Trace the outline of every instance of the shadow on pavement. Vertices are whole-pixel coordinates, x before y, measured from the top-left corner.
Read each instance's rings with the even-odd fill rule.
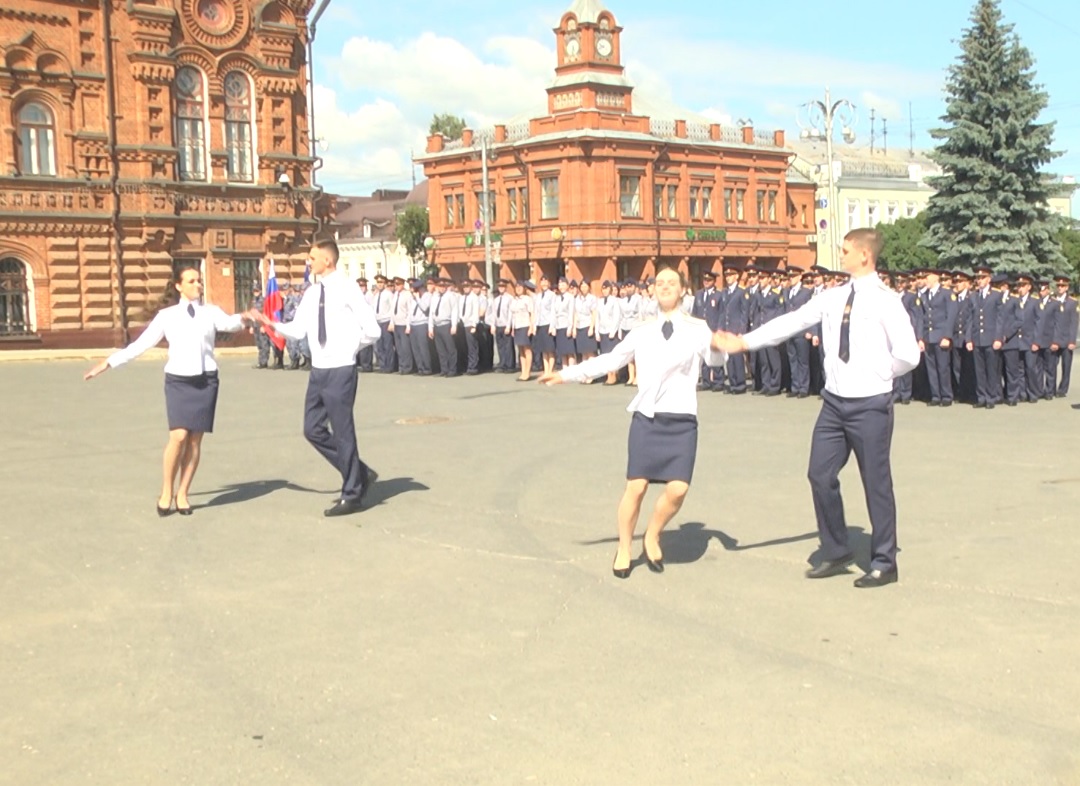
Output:
[[[399,477],[401,478],[384,479],[380,478],[371,488],[365,500],[366,506],[372,506],[380,504],[402,494],[417,491],[428,491],[429,487],[411,477]]]
[[[661,546],[666,564],[686,564],[698,561],[705,555],[710,540],[717,539],[726,551],[745,551],[807,541],[818,541],[818,531],[753,543],[740,544],[738,539],[720,530],[709,529],[702,522],[687,522],[674,529],[665,530],[661,535]],[[870,556],[870,535],[861,527],[848,527],[849,544],[855,556],[857,565],[865,571],[869,570]],[[614,537],[579,542],[583,545],[614,544],[618,539]],[[809,564],[816,565],[821,561],[820,548],[816,548],[808,558]]]
[[[192,497],[202,497],[216,495],[198,507],[214,507],[247,502],[280,490],[285,489],[307,493],[324,494],[332,494],[337,493],[336,489],[325,491],[307,488],[292,483],[288,481],[278,479],[243,482],[231,485],[212,491],[193,493]]]

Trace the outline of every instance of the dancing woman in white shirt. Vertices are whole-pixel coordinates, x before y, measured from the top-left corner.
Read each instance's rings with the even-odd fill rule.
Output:
[[[632,329],[612,351],[558,372],[543,375],[539,381],[548,385],[582,381],[606,375],[636,360],[638,391],[627,410],[633,413],[628,441],[627,485],[618,508],[618,547],[612,570],[617,578],[628,578],[631,568],[630,550],[644,496],[650,483],[665,483],[665,487],[653,510],[643,540],[643,556],[651,571],[663,572],[659,535],[682,506],[692,478],[697,448],[697,377],[701,361],[719,367],[726,359],[705,322],[685,315],[679,308],[686,284],[677,270],[665,269],[656,276],[656,292],[659,305],[659,316]]]
[[[152,310],[155,314],[138,339],[100,363],[84,375],[86,381],[132,360],[158,344],[164,338],[168,343],[168,359],[165,366],[165,391],[169,433],[169,440],[164,450],[162,487],[157,506],[158,516],[168,515],[175,500],[176,511],[184,516],[192,513],[188,495],[199,463],[203,435],[213,430],[218,390],[218,368],[214,355],[215,334],[219,332],[238,332],[244,325],[244,315],[227,315],[217,306],[201,304],[202,284],[200,272],[190,266],[177,271],[159,302]]]

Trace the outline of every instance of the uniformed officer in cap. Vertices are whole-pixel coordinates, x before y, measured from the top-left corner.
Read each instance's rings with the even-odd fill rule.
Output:
[[[725,263],[723,271],[725,286],[721,296],[720,330],[741,336],[749,330],[750,296],[739,284],[739,279],[742,272],[741,267],[734,263]],[[746,393],[746,373],[745,354],[736,353],[728,356],[726,369],[728,385],[727,392],[739,395]]]
[[[941,286],[941,270],[933,269],[926,272],[927,291],[922,297],[922,333],[918,336],[927,372],[930,398],[928,406],[951,406],[954,398],[951,363],[952,345],[959,309],[956,295]]]
[[[976,397],[974,407],[992,409],[1001,399],[1002,378],[998,353],[1003,346],[1002,319],[1002,298],[1000,293],[991,289],[993,271],[988,265],[978,264],[974,269],[976,287],[969,301],[969,330],[967,348],[974,353],[976,384]]]
[[[497,283],[496,294],[491,304],[487,319],[494,333],[495,348],[498,356],[497,373],[513,373],[516,369],[516,362],[511,325],[511,309],[513,294],[510,281],[505,278],[499,278]]]
[[[270,352],[270,341],[261,325],[256,324],[251,329],[254,335],[258,354],[257,364],[253,368],[260,369],[267,369]],[[249,302],[249,308],[261,313],[264,305],[264,297],[259,282],[254,282],[252,288],[252,296]]]
[[[430,294],[426,291],[424,282],[419,279],[413,279],[410,284],[413,295],[409,302],[409,318],[405,331],[410,343],[410,347],[414,368],[417,375],[422,376],[430,376],[432,372],[431,349],[431,340],[428,335],[428,323],[431,300]]]
[[[1042,373],[1039,367],[1039,353],[1037,343],[1037,325],[1039,313],[1039,300],[1032,296],[1033,276],[1028,273],[1019,273],[1016,277],[1014,295],[1007,310],[1008,321],[1004,353],[1006,380],[1005,393],[1006,403],[1023,401],[1034,403],[1042,397]]]
[[[810,388],[810,334],[800,333],[786,340],[786,348],[790,367],[791,385],[789,397],[808,398]],[[785,313],[794,312],[810,301],[812,293],[803,283],[804,270],[800,266],[789,265],[786,270],[788,275],[788,285],[785,295]]]
[[[377,321],[383,333],[375,346],[375,356],[381,373],[390,373],[396,370],[396,353],[392,328],[393,306],[392,302],[393,292],[387,287],[388,281],[386,276],[380,274],[375,277],[375,290],[373,304]]]
[[[779,284],[777,271],[762,270],[759,275],[760,284],[757,301],[755,324],[759,327],[766,324],[784,313],[784,293]],[[776,345],[759,349],[757,362],[760,378],[762,395],[770,397],[779,395],[782,381],[782,364],[780,348]]]
[[[440,375],[444,377],[458,376],[458,355],[456,343],[459,309],[459,295],[449,290],[452,282],[449,278],[443,277],[436,280],[436,292],[433,298],[429,318],[429,337],[434,340],[439,361]]]
[[[954,293],[957,299],[958,311],[953,338],[953,349],[952,362],[954,393],[954,400],[966,403],[975,403],[975,378],[973,354],[967,348],[967,336],[970,325],[970,302],[972,277],[968,272],[958,269],[951,271]]]
[[[462,284],[462,296],[460,309],[462,330],[465,343],[466,360],[465,365],[465,373],[470,376],[479,374],[480,354],[480,343],[477,331],[480,323],[481,309],[480,282],[466,279]]]
[[[1078,332],[1078,309],[1077,300],[1070,293],[1071,280],[1068,275],[1060,274],[1054,277],[1055,288],[1054,307],[1056,311],[1054,337],[1051,347],[1055,375],[1056,377],[1056,367],[1060,362],[1061,372],[1060,381],[1057,385],[1055,395],[1060,398],[1066,396],[1070,387],[1071,368]]]

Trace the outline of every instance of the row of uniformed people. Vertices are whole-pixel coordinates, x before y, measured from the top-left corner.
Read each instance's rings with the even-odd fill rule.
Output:
[[[1073,351],[1077,342],[1078,316],[1077,301],[1069,294],[1071,280],[1063,274],[1044,281],[1024,272],[1013,276],[997,274],[987,265],[977,265],[973,271],[925,269],[893,275],[891,283],[901,295],[925,354],[919,368],[898,380],[897,399],[906,404],[914,398],[925,399],[930,406],[949,406],[954,400],[970,403],[979,408],[991,408],[1000,403],[1011,405],[1065,396],[1069,390]]]
[[[286,339],[284,349],[280,349],[274,344],[261,326],[256,326],[248,329],[254,334],[258,352],[257,369],[301,369],[310,370],[311,352],[306,339],[300,340]],[[291,322],[294,318],[302,296],[309,286],[308,282],[299,283],[283,282],[280,286],[282,301],[282,322]],[[265,299],[259,284],[255,282],[249,303],[247,308],[262,312]],[[284,352],[288,352],[289,366],[285,366]],[[274,362],[270,364],[271,354]]]

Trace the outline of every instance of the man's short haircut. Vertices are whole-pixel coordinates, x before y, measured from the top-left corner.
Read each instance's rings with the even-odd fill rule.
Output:
[[[314,243],[312,249],[320,249],[326,251],[330,257],[332,263],[335,267],[340,257],[339,247],[333,238],[325,238]]]
[[[881,234],[878,230],[871,228],[859,228],[850,231],[846,234],[844,239],[851,242],[855,246],[867,251],[875,263],[879,257],[883,247],[883,239]]]
[[[689,286],[687,279],[683,273],[678,269],[670,265],[664,264],[656,271],[657,275],[661,272],[668,270],[675,272],[679,278],[680,285],[683,289],[687,289]]]

